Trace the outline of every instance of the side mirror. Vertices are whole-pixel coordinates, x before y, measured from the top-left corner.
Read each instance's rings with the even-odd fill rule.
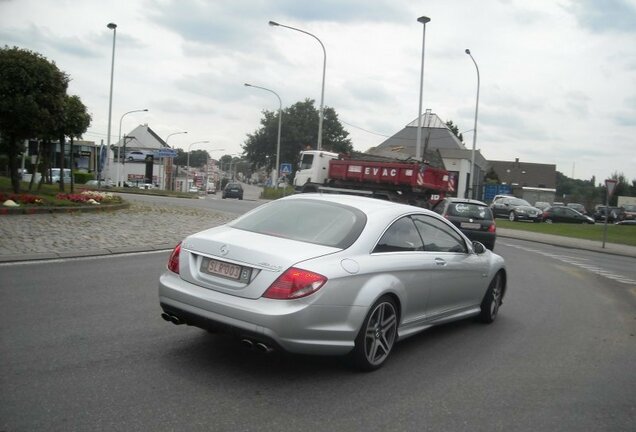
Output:
[[[475,241],[472,243],[474,252],[479,255],[485,253],[486,249],[487,250],[485,246],[481,243],[477,241]]]

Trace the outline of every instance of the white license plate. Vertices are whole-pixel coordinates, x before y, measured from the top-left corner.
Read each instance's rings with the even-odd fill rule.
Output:
[[[211,259],[204,259],[201,266],[201,270],[206,273],[223,277],[237,280],[241,278],[242,270],[241,266],[215,260]]]
[[[466,229],[480,229],[481,227],[481,225],[477,223],[468,223],[462,222],[461,224],[460,222],[460,227]]]

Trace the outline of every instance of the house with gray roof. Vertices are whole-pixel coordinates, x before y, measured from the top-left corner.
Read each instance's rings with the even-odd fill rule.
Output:
[[[427,109],[421,118],[421,137],[423,158],[431,163],[436,153],[443,162],[443,166],[455,180],[455,191],[449,195],[462,197],[468,194],[472,155],[472,149],[467,149],[464,145],[446,125],[441,117]],[[416,156],[417,132],[417,118],[401,130],[377,146],[367,152],[373,154],[390,152],[394,154],[401,153],[412,157]],[[478,150],[475,150],[475,174],[477,179],[482,179],[488,167],[488,163]],[[475,185],[476,190],[480,190],[480,185]]]

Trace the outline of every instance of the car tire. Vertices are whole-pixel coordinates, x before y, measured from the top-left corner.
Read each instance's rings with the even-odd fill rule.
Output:
[[[493,323],[497,316],[500,305],[501,306],[503,294],[503,277],[501,273],[497,273],[491,282],[480,306],[481,311],[479,315],[479,320],[484,323]]]
[[[378,369],[385,363],[392,351],[394,345],[397,339],[398,311],[395,301],[389,296],[383,296],[375,302],[369,311],[355,340],[355,346],[352,353],[354,362],[357,367],[364,371],[372,371]]]
[[[511,211],[508,216],[508,219],[511,221],[516,221],[519,219],[514,211]]]

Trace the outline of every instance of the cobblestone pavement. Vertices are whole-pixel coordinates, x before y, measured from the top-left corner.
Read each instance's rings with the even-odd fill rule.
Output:
[[[61,213],[0,216],[0,262],[5,262],[85,256],[170,249],[179,241],[193,233],[229,222],[237,216],[214,210],[179,206],[171,206],[133,201],[128,209],[105,212]],[[608,243],[604,249],[599,242],[548,235],[544,235],[516,230],[498,229],[498,237],[509,237],[561,246],[626,256],[636,257],[636,247]]]
[[[170,249],[180,240],[190,234],[228,222],[236,217],[228,214],[212,210],[173,206],[165,206],[146,203],[132,202],[128,209],[106,212],[63,213],[22,215],[15,215],[0,217],[0,261],[12,261],[22,259],[39,259],[72,256],[93,255],[151,250]]]

